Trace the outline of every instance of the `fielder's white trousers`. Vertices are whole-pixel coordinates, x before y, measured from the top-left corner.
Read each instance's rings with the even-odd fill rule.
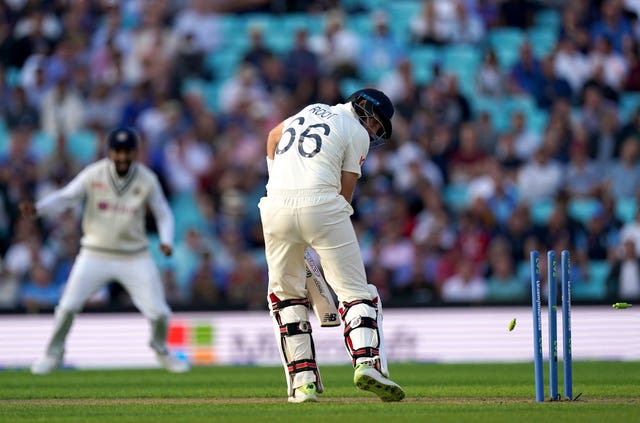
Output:
[[[159,272],[149,252],[145,252],[132,255],[122,255],[95,253],[82,248],[71,269],[70,275],[58,306],[62,309],[72,312],[79,312],[90,297],[110,282],[118,281],[129,294],[134,304],[146,318],[153,320],[170,315],[170,309],[165,300],[164,289]]]
[[[340,195],[334,192],[300,191],[271,192],[260,200],[259,205],[265,241],[265,251],[269,274],[269,292],[274,294],[281,300],[296,298],[306,298],[304,252],[308,246],[312,247],[319,256],[327,281],[334,290],[340,302],[361,299],[371,300],[372,296],[367,286],[367,281],[358,241],[350,217],[354,213],[351,205]]]

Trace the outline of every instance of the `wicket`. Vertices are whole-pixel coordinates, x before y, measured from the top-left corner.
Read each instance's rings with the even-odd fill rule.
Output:
[[[542,346],[541,299],[541,292],[540,261],[538,251],[534,250],[530,252],[533,330],[535,392],[537,402],[544,402],[544,386]],[[561,399],[558,390],[558,365],[557,342],[557,290],[558,278],[556,252],[551,250],[547,254],[548,313],[549,313],[548,327],[549,335],[549,385],[550,399],[553,401]],[[561,283],[562,309],[564,397],[569,400],[573,400],[572,385],[571,319],[571,264],[569,251],[565,250],[561,252]]]

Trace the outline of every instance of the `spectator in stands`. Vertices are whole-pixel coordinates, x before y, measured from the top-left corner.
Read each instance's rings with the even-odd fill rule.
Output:
[[[563,190],[558,193],[554,200],[552,210],[546,221],[536,226],[537,238],[545,245],[558,250],[567,249],[574,249],[580,240],[584,238],[584,225],[570,214],[569,209],[570,198],[567,192]],[[566,248],[555,248],[561,244]]]
[[[517,134],[513,131],[510,130],[500,133],[494,152],[495,156],[504,172],[504,177],[509,181],[514,183],[517,179],[517,175],[521,166],[526,162],[518,154],[516,142],[517,138]]]
[[[483,60],[479,67],[475,78],[476,80],[476,86],[479,94],[494,97],[500,97],[505,94],[506,89],[504,81],[506,77],[498,61],[497,55],[493,49],[488,49],[484,54]]]
[[[475,10],[469,8],[464,0],[456,0],[454,3],[455,10],[448,41],[457,44],[468,44],[477,45],[485,38],[485,27],[483,21]]]
[[[602,210],[598,210],[586,221],[584,239],[578,240],[578,248],[583,251],[590,260],[596,260],[603,261],[608,259],[612,251],[614,251],[619,241],[617,235],[617,231],[608,229],[605,214]]]
[[[338,79],[359,77],[359,65],[358,61],[361,41],[358,34],[357,34],[345,25],[345,18],[342,11],[337,8],[328,12],[326,17],[324,31],[320,34],[312,36],[310,40],[310,48],[319,58],[320,69],[323,73],[333,75]]]
[[[124,56],[123,69],[125,82],[133,85],[160,78],[166,78],[170,76],[168,70],[168,63],[175,53],[177,38],[168,26],[163,25],[168,13],[168,2],[164,0],[142,3],[141,22],[132,33],[131,46],[130,52]],[[202,27],[193,26],[193,31],[201,31]],[[218,40],[214,36],[207,35],[208,38]]]
[[[557,50],[553,57],[553,63],[556,75],[561,78],[565,79],[569,84],[574,94],[580,93],[584,84],[588,78],[590,73],[590,66],[586,55],[578,49],[575,40],[569,37],[566,37],[558,41]]]
[[[222,112],[231,116],[238,115],[242,115],[248,111],[250,107],[268,107],[269,101],[269,95],[256,70],[252,65],[245,63],[239,66],[234,76],[223,83],[219,95],[219,101]]]
[[[512,94],[536,95],[536,89],[541,77],[541,69],[540,62],[534,55],[532,46],[528,40],[524,40],[520,46],[518,58],[510,70],[509,81],[510,86],[509,89]]]
[[[6,271],[19,281],[23,281],[28,276],[29,272],[35,265],[40,264],[49,269],[53,268],[56,259],[55,255],[51,249],[44,245],[40,230],[31,222],[20,219],[17,224],[17,228],[14,241],[5,254],[5,261]]]
[[[59,135],[63,135],[67,137],[82,128],[85,123],[84,118],[85,102],[75,89],[68,75],[62,75],[55,83],[51,89],[47,92],[42,100],[41,110],[42,130],[53,139]]]
[[[540,75],[535,84],[534,91],[534,95],[538,108],[548,110],[558,98],[564,98],[570,101],[572,100],[573,94],[571,87],[566,79],[556,74],[553,63],[553,56],[546,56],[541,62]]]
[[[435,1],[423,1],[421,13],[412,17],[409,23],[410,38],[412,43],[417,44],[433,44],[438,45],[443,44],[448,41],[450,35],[448,26],[446,21],[439,16]]]
[[[603,96],[602,90],[597,87],[587,83],[584,88],[582,106],[577,117],[578,122],[592,135],[597,135],[601,129],[600,125],[602,116],[610,112],[615,112],[616,110],[615,104],[610,101]]]
[[[458,76],[452,73],[446,77],[444,86],[443,111],[445,119],[445,123],[450,125],[456,128],[460,125],[471,120],[473,115],[472,114],[471,106],[466,94],[461,91]]]
[[[518,205],[519,199],[519,194],[514,180],[509,178],[501,165],[498,161],[490,160],[488,168],[488,176],[482,179],[489,180],[485,183],[489,185],[483,197],[486,204],[497,224],[502,227],[506,226],[510,215],[514,212]]]
[[[250,24],[247,30],[247,37],[249,40],[249,45],[243,56],[243,61],[252,65],[257,70],[259,74],[261,73],[264,59],[268,56],[272,55],[273,53],[272,49],[265,44],[264,33],[264,27],[259,24]]]
[[[527,123],[527,117],[523,110],[515,109],[511,114],[509,131],[514,135],[514,145],[516,156],[520,159],[525,161],[529,160],[540,147],[543,141],[541,135],[529,129]]]
[[[637,238],[628,237],[623,239],[621,251],[616,251],[608,274],[606,280],[608,301],[626,301],[633,302],[640,299],[640,261],[638,253]]]
[[[53,283],[53,281],[50,269],[41,263],[33,263],[31,268],[28,272],[20,289],[19,300],[20,305],[24,307],[29,312],[36,313],[44,309],[51,309],[56,305],[60,298],[61,291],[61,287]]]
[[[621,53],[624,49],[625,43],[629,42],[632,35],[632,28],[629,20],[623,13],[622,2],[618,0],[602,0],[598,18],[591,26],[589,30],[591,40],[604,39],[609,39],[612,47],[616,52]]]
[[[635,40],[630,48],[629,48],[625,58],[628,65],[628,72],[622,87],[624,91],[636,92],[640,92],[640,44]]]
[[[561,22],[558,37],[560,39],[571,39],[579,52],[587,54],[589,50],[590,40],[589,29],[590,19],[589,4],[586,2],[575,2],[562,7]]]
[[[613,160],[619,157],[620,150],[620,146],[622,139],[618,139],[617,136],[620,132],[617,110],[613,109],[608,109],[600,118],[600,127],[598,132],[594,135],[587,132],[586,128],[580,125],[575,125],[573,132],[575,134],[581,134],[589,146],[589,154],[595,158],[598,167],[601,174],[605,176]]]
[[[225,301],[230,306],[247,310],[265,310],[267,307],[263,294],[266,287],[266,276],[263,271],[257,264],[252,255],[248,252],[243,252],[238,258],[237,262],[230,274]]]
[[[202,252],[201,259],[190,278],[189,287],[190,285],[190,303],[198,307],[211,307],[222,303],[222,293],[218,290],[221,283],[217,281],[216,267],[212,259],[212,255],[210,251],[206,250]]]
[[[320,88],[320,72],[321,64],[317,54],[310,49],[309,31],[305,28],[300,28],[295,31],[295,39],[293,48],[284,55],[283,64],[285,74],[285,78],[288,83],[289,91],[294,93],[296,100],[296,104],[302,105],[312,102],[312,96],[325,95],[323,90],[330,88],[326,83]],[[324,83],[326,81],[334,78],[324,78]],[[330,102],[324,104],[335,104]]]
[[[565,167],[565,180],[566,178],[565,188],[572,198],[587,198],[594,197],[602,187],[604,179],[603,174],[593,161],[589,158],[588,151],[589,146],[584,142],[577,142],[575,141],[570,144],[569,161]]]
[[[122,11],[123,5],[116,1],[107,1],[102,3],[103,19],[98,24],[97,28],[91,37],[90,46],[92,55],[106,47],[110,43],[115,50],[120,52],[126,55],[130,51],[132,42],[130,30],[123,25],[122,18]]]
[[[399,61],[396,67],[392,69],[387,73],[383,75],[377,85],[380,88],[384,87],[385,91],[390,99],[394,104],[401,103],[408,107],[415,106],[419,89],[419,83],[415,80],[413,71],[414,69],[412,61],[407,57],[402,57]]]
[[[214,256],[214,250],[210,240],[206,239],[204,234],[197,227],[190,227],[184,232],[183,237],[176,245],[173,256],[175,283],[177,289],[179,301],[184,304],[188,304],[191,300],[192,287],[191,285],[193,276],[201,265],[203,258],[208,259]],[[213,265],[217,264],[214,257]],[[214,272],[215,276],[219,273]]]
[[[54,14],[45,12],[45,10],[39,7],[31,7],[29,13],[17,21],[13,29],[13,35],[14,41],[11,46],[10,61],[10,65],[19,68],[23,66],[28,57],[37,52],[47,55],[51,52],[61,33],[60,21]]]
[[[4,119],[7,129],[12,130],[17,128],[22,125],[27,125],[34,128],[39,127],[40,123],[40,111],[29,102],[26,91],[22,86],[16,86],[11,90],[6,103],[2,105],[4,112]]]
[[[456,265],[456,269],[454,275],[447,278],[442,284],[440,294],[443,301],[449,303],[471,303],[478,304],[486,300],[487,290],[487,280],[478,274],[476,268],[471,260],[462,255]]]
[[[166,65],[171,74],[170,81],[170,94],[172,98],[179,98],[182,88],[183,82],[189,79],[193,79],[205,81],[210,81],[213,76],[211,71],[207,66],[205,62],[206,58],[205,52],[199,48],[195,41],[193,33],[187,33],[179,37],[176,43],[175,57]]]
[[[502,26],[515,27],[526,29],[532,26],[535,21],[535,14],[538,9],[538,3],[532,0],[506,0],[501,2],[499,7],[500,23]]]
[[[195,46],[198,50],[202,51],[206,54],[215,51],[221,47],[224,41],[220,28],[219,16],[216,13],[217,3],[206,0],[190,0],[186,6],[176,14],[173,26],[173,32],[177,35],[193,34]],[[150,3],[152,8],[160,8],[163,12],[169,2],[163,0]],[[163,3],[162,7],[159,7],[158,3]]]
[[[110,128],[116,127],[120,118],[121,100],[111,88],[113,87],[105,81],[101,80],[95,82],[92,86],[91,92],[86,101],[84,108],[84,121],[87,127],[100,131],[106,131]]]
[[[463,184],[468,182],[482,174],[486,173],[489,157],[481,148],[474,128],[472,123],[468,122],[462,124],[458,132],[457,149],[452,155],[449,162],[449,182],[455,184]]]
[[[533,203],[539,200],[546,199],[553,199],[560,189],[564,181],[564,177],[561,165],[550,156],[551,147],[543,144],[521,168],[518,174],[517,184],[523,199],[528,202]]]
[[[506,303],[522,303],[528,298],[529,292],[529,286],[518,277],[512,255],[508,249],[510,245],[503,239],[495,237],[490,246],[489,259],[489,269],[487,279],[487,290],[485,300],[489,302]]]
[[[208,165],[210,164],[211,148],[200,140],[196,139],[192,129],[185,129],[174,138],[167,141],[164,147],[163,167],[164,173],[163,177],[167,183],[171,193],[175,195],[191,193],[197,190],[201,176],[205,174]]]
[[[627,121],[622,123],[620,127],[616,127],[615,140],[615,156],[619,158],[620,148],[621,144],[622,146],[623,141],[630,137],[634,137],[640,140],[640,105],[630,115]]]
[[[391,31],[387,14],[379,9],[371,13],[372,29],[370,33],[363,36],[358,57],[358,73],[364,80],[375,84],[383,74],[395,68],[399,62],[406,54],[404,45],[400,41],[398,37]]]
[[[17,307],[19,294],[20,284],[16,277],[7,272],[1,260],[0,263],[0,310],[13,310]]]
[[[606,177],[607,190],[612,193],[616,199],[629,198],[639,198],[640,190],[640,163],[638,163],[638,159],[640,152],[640,140],[634,137],[629,137],[622,142],[619,160],[612,164]]]
[[[614,49],[612,44],[612,40],[605,36],[600,36],[595,39],[587,57],[590,71],[590,75],[593,75],[601,69],[603,74],[603,83],[612,89],[617,92],[622,88],[628,73],[628,64],[622,53]]]

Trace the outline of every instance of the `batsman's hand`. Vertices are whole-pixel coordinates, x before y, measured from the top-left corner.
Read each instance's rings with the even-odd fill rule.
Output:
[[[36,207],[35,206],[33,202],[25,200],[26,201],[21,201],[18,206],[19,208],[20,214],[24,217],[31,218],[35,218],[37,213]]]
[[[164,255],[164,256],[169,257],[172,255],[172,247],[166,244],[161,244],[159,248]]]

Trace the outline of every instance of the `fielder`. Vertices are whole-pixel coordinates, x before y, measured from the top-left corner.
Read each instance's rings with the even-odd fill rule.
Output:
[[[189,364],[169,354],[166,343],[170,310],[165,298],[163,284],[155,264],[148,250],[148,241],[145,231],[145,214],[148,206],[156,219],[161,243],[159,247],[165,256],[171,256],[174,231],[173,216],[155,174],[143,164],[134,162],[139,138],[133,130],[126,128],[117,128],[108,135],[108,157],[90,165],[83,170],[65,187],[46,196],[35,204],[28,202],[20,204],[22,214],[29,216],[57,212],[84,200],[84,213],[82,223],[83,234],[80,251],[74,263],[60,301],[55,310],[53,331],[44,356],[33,364],[31,370],[33,374],[48,374],[61,365],[65,349],[65,341],[76,313],[80,312],[88,299],[112,280],[117,280],[129,294],[134,304],[151,323],[150,347],[155,351],[159,363],[171,372],[181,373],[189,370]]]
[[[293,403],[317,401],[317,394],[324,390],[316,361],[311,327],[309,321],[309,294],[305,286],[305,250],[310,246],[318,254],[327,280],[338,297],[340,314],[344,324],[345,343],[355,369],[353,382],[358,388],[373,392],[384,401],[401,401],[405,395],[401,387],[389,379],[383,345],[381,303],[376,288],[368,284],[356,234],[350,219],[354,209],[350,205],[357,180],[361,175],[361,168],[370,146],[380,144],[391,136],[394,108],[388,97],[380,91],[368,88],[354,92],[343,105],[312,104],[285,120],[270,131],[267,141],[267,160],[269,171],[267,194],[259,203],[265,241],[265,251],[269,273],[268,302],[288,386],[288,401]]]

